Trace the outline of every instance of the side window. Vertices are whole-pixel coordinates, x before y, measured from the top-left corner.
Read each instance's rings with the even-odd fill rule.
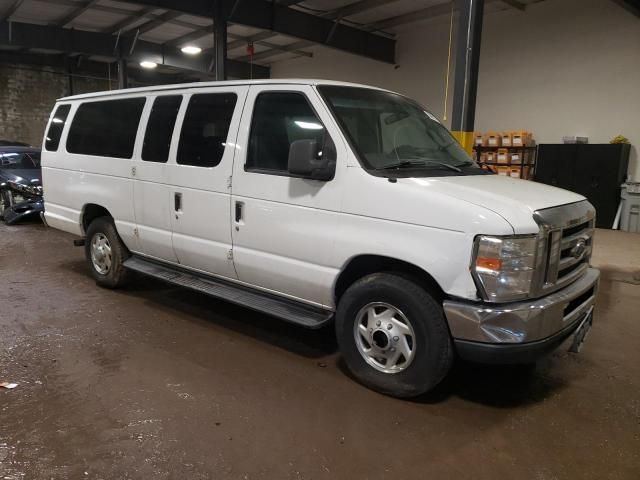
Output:
[[[72,153],[120,158],[132,158],[138,125],[145,102],[145,98],[127,98],[127,99],[87,102],[80,105],[74,116],[67,140],[67,151]]]
[[[64,105],[60,105],[56,108],[45,139],[45,149],[49,151],[57,151],[64,126],[71,107],[68,103]]]
[[[213,94],[196,94],[191,96],[183,122],[178,149],[177,158],[177,164],[205,167],[213,167],[219,164],[222,159],[226,145],[227,137],[237,98],[234,93],[215,93]]]
[[[325,134],[325,128],[314,112],[306,98],[302,93],[287,92],[265,92],[258,95],[255,102],[251,127],[247,157],[245,168],[248,171],[270,171],[276,173],[288,173],[288,159],[290,144],[297,140],[309,139],[316,140],[318,145],[322,145]]]
[[[142,160],[163,163],[167,162],[173,130],[182,99],[182,95],[174,95],[157,97],[154,101],[147,124],[142,151]]]

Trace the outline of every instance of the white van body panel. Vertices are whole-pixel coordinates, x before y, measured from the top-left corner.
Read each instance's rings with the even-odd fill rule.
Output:
[[[66,140],[70,121],[76,113],[79,102],[73,102],[61,139],[58,151],[53,153],[44,150],[42,155],[43,185],[47,185],[45,216],[49,225],[76,234],[84,234],[82,226],[82,214],[86,204],[95,204],[106,208],[112,215],[119,234],[127,246],[133,251],[139,250],[135,233],[135,215],[133,206],[133,182],[131,169],[133,165],[132,159],[110,158],[70,153],[66,149]],[[123,94],[115,97],[122,98]]]
[[[167,181],[171,206],[171,218],[173,248],[178,261],[182,266],[233,279],[237,277],[231,252],[232,248],[231,227],[231,198],[230,181],[234,160],[236,139],[248,88],[244,86],[220,86],[222,87],[185,90],[185,94],[175,127],[175,132],[180,132],[189,101],[193,95],[208,94],[235,94],[237,98],[226,141],[227,147],[219,164],[214,167],[206,168],[189,165],[180,165],[176,162],[179,134],[175,134],[167,165]],[[173,209],[175,194],[181,195],[182,208],[178,212]]]
[[[138,234],[138,250],[134,249],[127,244],[130,250],[151,257],[165,260],[173,263],[177,262],[172,243],[170,196],[167,167],[166,163],[142,161],[141,157],[146,127],[156,95],[148,95],[140,123],[139,132],[134,150],[133,163],[136,175],[132,175],[134,193],[133,204]],[[176,140],[177,135],[174,127],[174,133],[169,141],[173,144]]]
[[[506,235],[538,232],[531,213],[538,209],[575,202],[584,199],[580,195],[531,182],[498,176],[399,178],[394,181],[365,172],[314,85],[320,84],[353,85],[348,83],[310,80],[271,80],[244,82],[220,82],[132,89],[116,93],[87,94],[58,100],[72,105],[57,152],[42,151],[43,180],[47,222],[53,227],[82,236],[82,213],[87,203],[105,207],[113,217],[120,236],[131,251],[329,309],[335,309],[334,290],[338,276],[354,258],[363,255],[377,255],[407,262],[425,271],[451,296],[477,300],[477,290],[469,271],[474,237],[479,234]],[[326,182],[244,171],[253,103],[257,94],[267,90],[304,92],[336,145],[337,157],[335,178]],[[147,97],[132,159],[105,158],[67,153],[65,147],[68,130],[80,102],[125,97]],[[231,91],[238,95],[222,162],[211,169],[176,164],[177,141],[190,94]],[[184,95],[172,137],[168,163],[151,164],[140,159],[142,140],[153,97],[166,94]],[[182,193],[183,212],[174,211],[174,193]],[[235,222],[235,202],[242,203],[243,217]]]
[[[234,202],[241,202],[243,210],[243,220],[234,223],[233,235],[234,263],[240,280],[272,291],[285,293],[314,304],[331,308],[333,304],[333,284],[341,266],[328,261],[333,249],[340,248],[341,234],[338,226],[343,197],[350,193],[346,179],[348,148],[338,129],[315,90],[308,85],[259,85],[251,87],[245,107],[245,114],[238,138],[238,151],[234,165],[232,193]],[[336,172],[333,180],[325,182],[257,172],[245,171],[245,165],[253,106],[256,98],[261,92],[282,91],[303,93],[334,141],[337,153]]]
[[[489,209],[502,217],[511,224],[516,234],[538,233],[539,227],[532,218],[535,211],[556,206],[583,201],[584,197],[578,194],[551,186],[535,182],[497,175],[487,175],[474,177],[467,176],[453,177],[441,177],[433,180],[430,184],[437,194],[441,194],[451,199],[455,198],[476,206]],[[412,179],[418,183],[425,183],[417,181],[423,179]],[[482,230],[478,233],[487,233]]]

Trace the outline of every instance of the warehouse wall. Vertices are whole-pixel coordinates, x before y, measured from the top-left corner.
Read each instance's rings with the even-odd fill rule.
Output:
[[[52,68],[27,65],[0,65],[0,132],[0,139],[20,141],[36,146],[41,146],[45,126],[56,99],[70,94],[68,76],[57,73]],[[107,89],[109,84],[105,81],[75,77],[73,82],[74,94]]]
[[[624,134],[633,143],[629,172],[634,181],[640,181],[640,166],[638,158],[640,141],[640,20],[610,0],[546,0],[530,6],[524,13],[513,9],[485,15],[476,119],[477,130],[525,129],[533,131],[538,143],[559,143],[564,135],[588,136],[590,143],[605,143],[618,134]],[[416,25],[399,34],[397,49],[398,68],[339,52],[318,48],[313,58],[302,58],[273,64],[272,77],[315,77],[360,82],[390,88],[418,99],[442,119],[444,114],[444,90],[449,29],[449,18],[439,17]]]

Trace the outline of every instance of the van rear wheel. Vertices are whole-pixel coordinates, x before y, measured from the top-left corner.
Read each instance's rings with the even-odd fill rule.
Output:
[[[86,232],[85,254],[92,275],[98,285],[108,288],[118,288],[126,282],[128,271],[122,264],[129,256],[129,252],[117,233],[113,220],[109,217],[99,217],[91,222]]]
[[[372,389],[396,397],[413,397],[431,390],[445,377],[453,362],[453,348],[441,305],[430,293],[412,281],[398,274],[388,273],[376,273],[363,278],[349,287],[340,300],[336,314],[336,330],[338,343],[348,369],[362,383]]]

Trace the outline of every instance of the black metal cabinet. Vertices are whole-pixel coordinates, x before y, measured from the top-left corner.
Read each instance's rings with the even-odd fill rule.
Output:
[[[620,185],[625,181],[627,173],[630,145],[626,144],[541,144],[538,148],[537,162],[535,176],[536,181],[573,191],[585,196],[594,206],[597,212],[596,226],[600,228],[612,228],[620,198]]]

